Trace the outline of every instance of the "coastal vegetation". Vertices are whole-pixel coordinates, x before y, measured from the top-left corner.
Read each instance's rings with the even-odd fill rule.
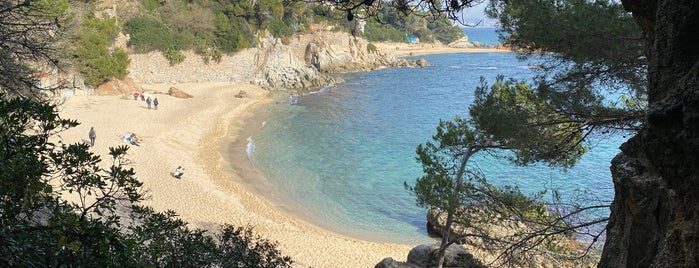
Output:
[[[534,209],[541,216],[555,214],[533,220],[524,216],[522,204],[545,204],[536,196],[524,198],[516,187],[504,186],[507,190],[503,191],[486,182],[485,178],[467,168],[468,159],[476,152],[490,150],[504,150],[513,152],[504,156],[519,166],[542,161],[551,166],[570,167],[587,151],[589,136],[618,131],[635,132],[643,125],[647,104],[645,67],[647,63],[642,51],[642,33],[620,4],[607,1],[491,1],[488,10],[489,15],[500,20],[506,44],[523,52],[523,57],[533,58],[547,53],[539,66],[543,70],[530,88],[525,82],[504,82],[500,77],[489,90],[483,85],[476,90],[476,98],[470,109],[470,120],[457,119],[447,122],[441,122],[434,137],[436,144],[428,143],[417,148],[418,161],[422,163],[426,176],[419,178],[414,187],[407,187],[416,193],[418,205],[439,209],[447,213],[437,266],[441,267],[445,248],[452,238],[451,225],[458,220],[466,230],[456,235],[479,237],[486,243],[499,244],[502,254],[497,260],[505,264],[528,262],[521,256],[528,251],[557,251],[549,247],[539,247],[545,240],[561,234],[589,235],[593,244],[602,236],[604,227],[590,233],[588,226],[608,222],[608,217],[579,216],[590,211],[610,206],[611,201],[601,201],[595,204],[572,204],[562,208],[556,202],[548,204],[556,208]],[[499,225],[502,220],[513,221],[517,232],[494,232],[486,226]],[[610,101],[609,96],[622,95],[623,104]],[[587,255],[585,251],[565,251],[565,255]],[[523,203],[511,200],[528,200]],[[490,219],[485,223],[478,219]]]
[[[406,37],[419,37],[422,41],[448,43],[464,36],[459,27],[452,25],[445,16],[429,20],[415,15],[409,16],[399,16],[390,9],[385,9],[380,15],[368,18],[365,26],[359,26],[353,21],[348,21],[346,13],[337,9],[332,5],[291,1],[262,0],[253,2],[241,1],[140,1],[139,9],[129,11],[133,14],[121,16],[126,19],[123,30],[130,35],[129,48],[138,54],[153,51],[161,51],[176,64],[178,58],[170,56],[182,50],[193,50],[202,55],[207,51],[214,51],[218,53],[230,53],[257,45],[260,31],[267,31],[276,37],[284,38],[296,34],[307,33],[321,27],[330,27],[334,30],[351,32],[359,37],[364,37],[371,41],[384,41],[407,42]]]
[[[592,135],[603,136],[611,131],[627,131],[632,136],[612,165],[617,192],[612,205],[600,266],[696,266],[696,228],[686,228],[697,225],[697,132],[697,60],[695,48],[685,40],[697,31],[697,2],[689,0],[678,0],[679,5],[659,5],[651,0],[607,1],[568,0],[556,1],[492,0],[488,13],[500,19],[507,43],[531,56],[548,55],[540,65],[543,72],[533,83],[498,81],[477,88],[477,97],[468,118],[440,122],[434,140],[416,149],[426,175],[409,187],[416,195],[418,204],[448,211],[446,216],[475,228],[486,222],[467,221],[475,215],[505,220],[520,215],[519,222],[535,222],[535,237],[576,231],[580,228],[608,220],[567,217],[588,208],[582,207],[567,208],[554,215],[534,197],[524,197],[514,187],[489,185],[483,177],[467,168],[470,154],[488,150],[509,150],[512,163],[523,165],[538,162],[569,168],[587,149],[586,140]],[[257,236],[247,227],[222,226],[214,237],[199,229],[192,230],[172,212],[156,212],[139,204],[143,197],[136,175],[125,157],[129,147],[111,148],[108,167],[83,144],[56,144],[50,139],[79,122],[60,118],[45,95],[59,89],[40,86],[37,65],[60,69],[73,65],[91,86],[113,77],[123,77],[128,64],[127,51],[109,46],[122,30],[130,35],[130,52],[161,51],[174,65],[183,59],[180,50],[191,49],[214,61],[223,53],[239,51],[256,44],[256,34],[264,29],[280,37],[311,30],[312,25],[325,23],[360,34],[350,22],[375,18],[379,26],[393,25],[397,27],[363,33],[371,40],[404,40],[407,35],[446,42],[457,36],[446,19],[458,19],[458,12],[480,1],[339,1],[332,6],[272,1],[140,1],[137,9],[121,15],[125,24],[80,13],[67,0],[41,0],[20,2],[4,1],[0,6],[0,112],[0,145],[1,188],[0,195],[0,262],[5,266],[222,266],[289,267],[292,261],[277,250],[275,243]],[[506,248],[533,249],[524,242],[530,235],[507,241]],[[449,219],[439,255],[450,242]],[[79,33],[69,35],[62,29],[68,25],[79,27]],[[601,236],[600,232],[588,233],[594,243]],[[388,10],[399,10],[404,15],[395,18]],[[490,239],[490,233],[471,233]],[[427,22],[427,29],[414,27]]]
[[[171,211],[157,212],[140,204],[146,196],[127,157],[129,146],[110,147],[109,159],[103,159],[91,151],[86,143],[67,144],[54,140],[60,133],[79,124],[76,120],[60,118],[54,99],[47,98],[56,88],[42,88],[34,69],[37,64],[48,64],[60,69],[62,51],[58,49],[58,37],[63,23],[69,23],[68,2],[64,0],[40,0],[42,1],[4,2],[0,6],[0,53],[3,57],[0,80],[0,203],[0,265],[7,267],[207,267],[291,267],[292,260],[279,252],[276,243],[254,234],[251,227],[220,226],[219,231],[213,235],[201,229],[191,229]],[[100,35],[107,33],[115,34],[114,20],[96,20],[89,18],[82,22],[78,40],[82,45],[76,54],[85,68],[112,66],[111,59],[125,65],[121,51],[113,59],[101,50],[87,44],[105,45],[110,36]]]

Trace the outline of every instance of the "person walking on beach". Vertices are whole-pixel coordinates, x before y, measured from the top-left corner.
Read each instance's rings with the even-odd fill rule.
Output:
[[[145,96],[143,92],[141,92],[140,95],[141,100],[144,101],[145,101]]]
[[[133,94],[134,100],[137,100],[139,96],[139,94],[136,90]]]
[[[96,137],[96,133],[94,129],[94,127],[91,127],[90,131],[89,129],[89,133],[90,145],[91,147],[95,145],[94,144]]]
[[[149,109],[150,111],[151,107],[151,99],[149,96],[146,100],[148,110]]]
[[[157,98],[156,96],[153,100],[154,109],[156,110],[158,109],[158,105],[159,103]]]

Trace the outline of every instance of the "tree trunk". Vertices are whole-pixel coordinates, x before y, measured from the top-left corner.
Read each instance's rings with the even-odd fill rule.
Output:
[[[455,213],[449,212],[448,211],[447,218],[445,224],[445,228],[443,234],[442,233],[442,238],[438,254],[437,264],[437,268],[442,268],[445,260],[445,252],[448,244],[451,231],[451,227],[453,220],[453,214]]]
[[[445,252],[447,247],[449,243],[449,239],[451,236],[451,228],[453,221],[455,210],[460,208],[458,204],[450,204],[450,206],[447,210],[447,220],[446,220],[441,242],[438,254],[437,264],[437,268],[442,268],[445,260]],[[463,177],[465,173],[470,157],[478,151],[473,149],[469,147],[463,154],[459,168],[457,172],[453,190],[452,191],[454,197],[459,196],[460,187],[463,182]]]
[[[647,122],[639,133],[622,145],[622,151],[612,162],[612,172],[615,188],[615,198],[612,205],[606,241],[599,267],[699,267],[699,50],[696,46],[696,38],[699,33],[699,3],[695,0],[622,0],[624,7],[633,13],[634,18],[646,35],[646,54],[649,60],[648,85],[649,108]]]

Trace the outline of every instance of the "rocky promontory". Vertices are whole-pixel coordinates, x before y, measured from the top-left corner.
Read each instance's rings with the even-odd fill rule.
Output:
[[[423,60],[412,61],[400,58],[388,53],[382,53],[372,49],[366,40],[354,37],[347,33],[325,32],[314,32],[314,33],[281,39],[267,35],[261,38],[258,46],[223,56],[220,62],[206,62],[198,55],[192,52],[185,52],[186,59],[182,62],[172,66],[159,52],[130,55],[129,77],[138,83],[146,84],[157,83],[216,82],[232,82],[249,81],[269,90],[283,90],[293,92],[302,92],[336,82],[336,78],[327,75],[333,73],[373,70],[385,66],[428,66],[427,62]]]

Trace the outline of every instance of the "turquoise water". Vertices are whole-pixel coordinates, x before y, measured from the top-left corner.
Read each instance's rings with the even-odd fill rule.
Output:
[[[274,197],[278,205],[303,216],[319,226],[351,236],[387,242],[414,243],[428,240],[425,229],[425,209],[417,207],[410,192],[404,189],[403,182],[411,184],[421,175],[420,165],[415,161],[415,147],[430,140],[439,119],[451,119],[456,115],[467,116],[468,105],[472,102],[474,90],[483,76],[486,81],[493,81],[498,74],[523,80],[533,77],[533,71],[511,53],[465,53],[423,56],[432,65],[427,68],[391,68],[349,75],[344,82],[300,97],[295,106],[283,101],[273,105],[264,126],[249,138],[248,152],[251,162],[264,175],[259,178],[266,187],[264,194]],[[517,184],[525,192],[534,193],[546,187],[559,188],[564,195],[578,198],[591,196],[577,191],[591,192],[605,200],[611,200],[613,195],[609,164],[624,139],[619,135],[609,139],[593,141],[591,150],[577,166],[566,171],[545,166],[517,167],[506,161],[487,156],[476,157],[470,162],[483,171],[489,181],[498,184]]]

